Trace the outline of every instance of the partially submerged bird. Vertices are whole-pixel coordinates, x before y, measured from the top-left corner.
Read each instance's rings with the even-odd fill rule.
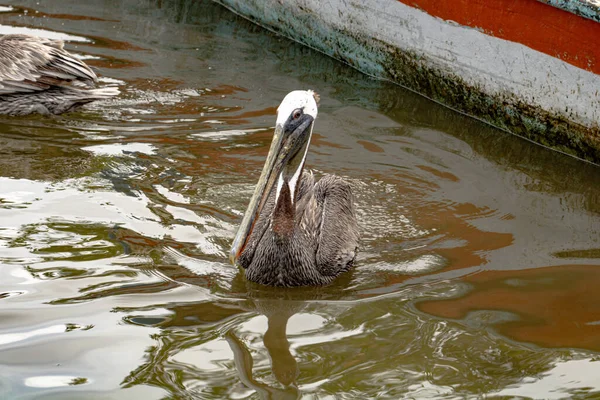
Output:
[[[350,185],[340,177],[328,174],[316,183],[312,173],[303,170],[317,112],[317,95],[312,91],[292,91],[284,99],[278,109],[274,136],[266,162],[255,190],[231,248],[230,257],[232,263],[242,266],[248,280],[271,286],[303,286],[328,284],[340,274],[351,267],[356,255],[358,243],[358,229]]]
[[[62,41],[48,39],[26,35],[2,35],[0,39],[0,114],[11,115],[27,115],[32,113],[51,114],[60,114],[96,100],[106,99],[119,93],[116,87],[94,88],[97,81],[97,76],[87,65],[64,50]]]

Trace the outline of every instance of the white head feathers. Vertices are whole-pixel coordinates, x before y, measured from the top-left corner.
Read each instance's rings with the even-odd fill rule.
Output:
[[[288,93],[278,108],[276,124],[283,124],[289,117],[293,111],[299,108],[302,109],[305,114],[310,114],[315,120],[317,116],[317,103],[315,97],[315,92],[311,90],[299,90]]]

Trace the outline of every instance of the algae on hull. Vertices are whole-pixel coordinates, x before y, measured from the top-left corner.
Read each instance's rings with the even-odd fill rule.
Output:
[[[425,64],[419,56],[386,46],[388,57],[385,66],[388,79],[449,107],[490,124],[496,127],[555,150],[595,163],[600,163],[600,130],[588,128],[568,120],[561,116],[528,104],[511,95],[497,96],[486,94],[482,89],[468,84],[457,76],[449,76]]]

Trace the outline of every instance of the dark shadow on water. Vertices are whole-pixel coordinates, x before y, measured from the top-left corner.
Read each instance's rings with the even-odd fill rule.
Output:
[[[305,305],[301,302],[292,302],[279,299],[277,300],[258,300],[253,302],[258,312],[266,316],[268,321],[268,327],[262,340],[269,356],[272,373],[283,388],[271,387],[253,378],[253,364],[252,355],[243,342],[235,335],[234,330],[230,330],[224,335],[233,353],[235,365],[241,382],[249,388],[255,390],[262,399],[296,399],[301,397],[297,387],[297,379],[300,373],[297,361],[290,351],[290,344],[287,339],[286,330],[289,318],[303,309]]]

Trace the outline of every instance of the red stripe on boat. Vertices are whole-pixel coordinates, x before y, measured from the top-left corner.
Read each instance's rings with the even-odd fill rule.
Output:
[[[420,9],[435,17],[456,22],[461,25],[480,29],[489,35],[525,45],[531,48],[562,60],[583,69],[600,75],[600,23],[576,15],[534,0],[398,0],[406,5]]]

